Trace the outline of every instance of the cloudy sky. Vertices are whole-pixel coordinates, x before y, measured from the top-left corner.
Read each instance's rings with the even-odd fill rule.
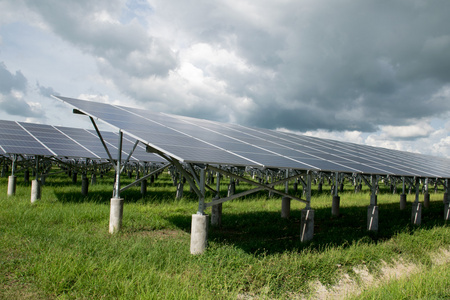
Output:
[[[244,125],[298,132],[316,136],[396,149],[450,157],[450,1],[446,0],[350,0],[317,1],[313,0],[220,0],[216,1],[156,0],[0,0],[0,119],[24,121],[70,126],[91,127],[84,117],[72,114],[68,107],[49,97],[53,94],[118,104]]]

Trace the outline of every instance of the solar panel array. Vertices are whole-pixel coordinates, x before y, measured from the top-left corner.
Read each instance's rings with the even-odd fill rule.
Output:
[[[0,120],[0,154],[14,154],[32,156],[59,157],[60,158],[88,158],[94,160],[104,160],[109,158],[95,131],[84,129],[19,122]],[[146,153],[146,148],[142,145],[138,145],[132,155],[129,161],[160,162],[166,161],[158,155]],[[118,149],[118,134],[111,132],[101,132],[102,135],[113,159],[117,159]],[[122,156],[126,158],[132,150],[134,146],[134,142],[129,136],[125,136],[123,140]]]
[[[449,159],[375,147],[312,137],[264,129],[259,129],[162,113],[156,113],[148,110],[126,107],[56,96],[60,100],[67,103],[88,115],[97,118],[154,148],[182,162],[268,168],[308,170],[354,173],[441,178],[450,178],[450,163]]]

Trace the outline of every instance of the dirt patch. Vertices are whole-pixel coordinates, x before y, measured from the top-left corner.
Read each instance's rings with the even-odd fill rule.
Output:
[[[399,259],[399,260],[389,264],[383,261],[378,275],[375,276],[369,272],[366,266],[360,266],[353,268],[353,272],[358,276],[352,277],[346,273],[342,274],[341,278],[337,284],[331,287],[326,287],[319,281],[313,282],[310,286],[313,292],[307,297],[303,296],[302,299],[344,299],[350,296],[357,296],[367,287],[376,287],[384,284],[389,281],[409,277],[420,272],[425,268],[425,266],[412,263]],[[450,249],[441,249],[438,251],[430,255],[433,265],[442,265],[450,263]]]

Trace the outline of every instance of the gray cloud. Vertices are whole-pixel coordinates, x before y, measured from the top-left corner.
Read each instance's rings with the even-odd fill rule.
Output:
[[[340,131],[353,130],[372,132],[384,125],[410,125],[414,120],[442,116],[450,111],[449,93],[441,93],[450,83],[450,2],[445,0],[427,1],[415,0],[373,1],[261,1],[237,1],[230,4],[206,2],[193,5],[188,1],[149,1],[150,5],[144,7],[145,14],[130,12],[133,8],[122,1],[47,1],[27,1],[29,7],[38,14],[51,30],[73,45],[98,58],[98,65],[102,75],[111,80],[122,93],[149,107],[155,107],[166,111],[227,121],[233,120],[241,124],[270,128],[286,128],[299,131],[323,129]],[[186,57],[186,52],[196,44],[207,44],[216,52],[224,51],[235,57],[235,61],[199,59],[193,61]],[[180,75],[186,61],[200,71],[202,79],[192,84],[190,75]],[[239,101],[248,98],[253,102],[243,112]],[[125,12],[127,23],[118,23]]]
[[[5,112],[11,115],[19,116],[24,117],[30,117],[43,118],[44,114],[43,110],[39,107],[33,107],[23,99],[19,97],[16,97],[12,95],[4,95],[0,94],[0,109]]]
[[[51,87],[45,87],[40,85],[38,81],[36,84],[36,85],[38,89],[40,95],[46,97],[51,97],[52,95],[57,96],[61,94],[57,92]]]
[[[47,0],[45,1],[27,1],[28,7],[42,16],[42,20],[58,35],[73,45],[111,65],[114,70],[124,72],[130,76],[140,77],[157,76],[166,76],[169,70],[177,66],[177,56],[163,40],[155,37],[149,36],[144,28],[138,22],[131,22],[127,24],[123,24],[116,22],[120,18],[123,1],[111,1],[107,0],[97,1],[63,1]]]
[[[34,106],[26,102],[23,97],[27,92],[27,83],[28,81],[21,71],[16,71],[15,74],[11,73],[2,61],[0,64],[0,109],[8,114],[25,117],[35,117],[42,118],[44,114],[41,108],[38,105]]]
[[[26,91],[27,84],[27,80],[24,75],[20,71],[16,71],[16,74],[12,74],[7,68],[4,62],[0,62],[0,93],[5,94],[9,94],[12,90],[16,90],[24,92]]]

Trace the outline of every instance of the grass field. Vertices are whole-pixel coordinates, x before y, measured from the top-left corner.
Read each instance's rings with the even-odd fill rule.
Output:
[[[293,201],[291,205],[291,217],[285,220],[280,217],[281,201],[279,197],[268,198],[267,193],[262,192],[247,198],[223,203],[222,227],[209,229],[208,250],[202,255],[189,255],[191,215],[197,211],[197,200],[185,185],[184,199],[175,200],[175,190],[168,175],[164,173],[149,189],[148,196],[141,198],[139,186],[121,194],[125,199],[123,229],[120,233],[113,235],[108,234],[109,206],[113,186],[111,177],[99,178],[96,186],[90,186],[88,197],[81,196],[81,183],[73,185],[68,177],[61,175],[48,178],[42,190],[42,199],[33,206],[30,202],[30,188],[19,177],[16,196],[6,198],[7,178],[0,178],[0,299],[261,299],[343,298],[384,299],[449,299],[450,257],[450,230],[443,218],[442,189],[438,194],[431,193],[431,206],[423,210],[422,225],[418,227],[410,224],[412,195],[408,195],[407,210],[399,211],[399,195],[388,194],[383,188],[378,196],[379,214],[379,233],[366,232],[366,214],[370,196],[366,190],[358,194],[353,193],[350,184],[341,195],[341,217],[331,217],[331,197],[327,185],[321,195],[313,190],[312,207],[315,211],[314,241],[300,244],[300,210],[304,208],[303,204]],[[249,188],[242,184],[237,187],[237,192]],[[125,184],[131,181],[124,177]]]

